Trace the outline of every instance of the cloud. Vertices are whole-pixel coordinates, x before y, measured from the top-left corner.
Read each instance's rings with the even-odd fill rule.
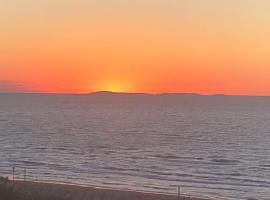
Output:
[[[0,92],[2,93],[23,92],[28,92],[30,91],[29,87],[27,87],[28,84],[27,83],[23,83],[11,81],[0,80]]]

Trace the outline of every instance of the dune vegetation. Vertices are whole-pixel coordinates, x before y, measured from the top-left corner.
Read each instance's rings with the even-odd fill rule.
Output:
[[[34,193],[26,192],[21,190],[17,188],[13,181],[10,181],[8,178],[0,177],[0,200],[68,200],[66,199],[59,199],[59,197],[56,198],[48,195],[49,196],[46,196]]]

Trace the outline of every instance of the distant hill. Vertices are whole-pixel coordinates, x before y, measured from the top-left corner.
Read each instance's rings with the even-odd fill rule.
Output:
[[[135,93],[119,92],[103,91],[99,91],[91,93],[88,95],[149,95],[147,96],[151,95],[152,97],[152,94],[144,93]]]
[[[195,93],[161,93],[157,94],[143,93],[133,93],[119,92],[103,91],[97,91],[99,92],[94,92],[89,94],[89,95],[98,96],[203,96],[203,95]]]

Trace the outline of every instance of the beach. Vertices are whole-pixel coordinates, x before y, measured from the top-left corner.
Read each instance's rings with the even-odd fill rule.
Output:
[[[179,199],[177,195],[169,195],[161,194],[149,193],[134,191],[128,191],[111,189],[107,189],[91,187],[85,187],[73,185],[69,185],[48,183],[29,182],[19,181],[15,182],[16,189],[27,195],[32,194],[38,195],[42,199],[48,198],[48,200],[52,198],[54,199],[77,200],[87,200],[91,199],[96,200],[152,200],[194,200],[209,200],[211,199],[197,198],[193,197],[181,196]]]

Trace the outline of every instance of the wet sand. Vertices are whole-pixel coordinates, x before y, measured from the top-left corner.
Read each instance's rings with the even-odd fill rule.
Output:
[[[16,187],[21,191],[28,194],[38,194],[38,196],[44,197],[53,198],[57,199],[74,200],[178,200],[177,195],[171,195],[148,193],[140,192],[109,189],[104,189],[92,187],[85,187],[79,186],[58,184],[44,183],[30,182],[16,181]],[[210,200],[208,199],[198,198],[181,196],[180,200]],[[214,199],[217,200],[219,199]]]

